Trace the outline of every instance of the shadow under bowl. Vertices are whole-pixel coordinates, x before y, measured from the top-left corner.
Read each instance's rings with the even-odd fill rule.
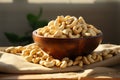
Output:
[[[32,36],[33,34],[33,39],[36,44],[38,44],[38,46],[48,54],[52,56],[57,59],[61,59],[65,57],[69,57],[70,59],[74,59],[78,56],[84,56],[90,54],[93,50],[97,48],[97,46],[101,43],[103,38],[102,37],[102,33],[101,33],[96,36],[89,37],[79,38],[54,38],[44,37],[37,34],[36,29],[34,32],[33,30]]]

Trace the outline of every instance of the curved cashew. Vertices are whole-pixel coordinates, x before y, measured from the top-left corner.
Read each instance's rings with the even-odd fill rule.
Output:
[[[96,36],[97,35],[95,31],[91,28],[88,28],[88,32],[91,33],[91,36]]]
[[[25,59],[29,62],[31,62],[33,58],[32,56],[25,56]]]
[[[86,24],[86,23],[82,16],[80,16],[79,19],[78,19],[80,24]]]
[[[92,25],[88,25],[88,27],[92,28],[97,34],[102,32],[96,28]]]
[[[61,27],[60,25],[59,30],[63,30],[65,27],[65,22],[62,22]]]
[[[59,37],[62,36],[62,32],[63,31],[59,30],[55,32],[53,36],[55,37]]]
[[[116,55],[120,53],[120,47],[116,48],[115,47],[112,51],[113,55]]]
[[[64,21],[64,16],[58,16],[56,20],[54,22],[54,26],[60,26],[62,24],[60,23]]]
[[[82,58],[82,56],[77,56],[79,57],[76,57],[75,61],[80,61]]]
[[[33,49],[39,50],[40,49],[39,46],[35,45],[31,45],[30,49],[32,50]]]
[[[61,68],[66,68],[67,66],[67,61],[61,61],[60,69]]]
[[[28,56],[30,53],[30,49],[26,49],[24,50],[23,50],[21,55],[24,56]]]
[[[70,15],[66,15],[68,16],[65,16],[65,20],[69,19],[70,18],[72,17]]]
[[[61,65],[61,64],[60,60],[56,59],[54,59],[55,63],[55,64],[57,67]]]
[[[73,22],[70,24],[65,26],[68,28],[71,28],[76,25],[77,21],[78,22],[77,18],[73,16],[72,19],[73,17]]]
[[[109,55],[104,56],[104,59],[107,59],[113,57],[113,55],[111,54],[107,54]]]
[[[49,28],[46,26],[43,28],[37,29],[37,34],[40,35],[44,36],[45,33],[49,32]]]
[[[49,26],[55,25],[54,24],[55,21],[53,20],[49,22],[48,25]]]
[[[11,53],[12,50],[16,48],[13,47],[9,47],[5,49],[5,52],[10,53]]]
[[[82,31],[82,36],[87,36],[85,34],[87,31],[88,30],[87,25],[83,24],[80,24],[80,25],[82,29],[81,33]]]
[[[65,23],[68,25],[72,23],[71,22],[74,20],[70,19],[67,19]]]
[[[65,21],[65,20],[64,16],[58,16],[59,21],[60,23],[64,21]]]
[[[18,46],[14,48],[17,50],[17,53],[21,53],[24,48],[23,46]]]
[[[80,67],[83,67],[83,61],[80,61],[79,64]]]
[[[78,65],[80,61],[79,60],[75,60],[73,63],[73,65]]]
[[[97,55],[96,59],[95,60],[96,62],[101,61],[101,57],[103,56]]]
[[[94,52],[91,54],[93,59],[95,60],[97,58],[97,54]]]
[[[43,29],[44,28],[38,28],[36,31],[38,35],[43,35],[43,31],[42,33]]]
[[[34,58],[39,57],[35,54],[33,55],[29,55],[32,56]]]
[[[47,57],[46,61],[52,61],[53,60],[52,56],[48,56],[50,57]]]
[[[65,35],[61,35],[60,38],[67,38],[67,36]]]
[[[87,65],[90,64],[90,63],[87,58],[88,57],[83,57],[83,63]]]
[[[92,55],[88,55],[87,58],[90,63],[94,63],[95,62],[93,58],[92,60]]]
[[[34,55],[39,51],[36,49],[34,49],[30,51],[30,55]]]
[[[73,64],[73,60],[69,60],[69,63],[68,61],[67,66],[72,66]]]
[[[58,17],[57,18],[54,22],[54,26],[59,26],[60,25]]]
[[[18,50],[14,48],[14,49],[9,52],[11,53],[15,54],[18,53]]]
[[[39,51],[35,54],[37,54],[37,56],[41,57],[45,54],[41,51]]]
[[[75,34],[79,34],[82,30],[81,26],[77,25],[73,27],[73,31]]]
[[[11,48],[13,47],[8,48],[6,51],[8,51],[8,53],[13,53],[14,54],[18,53],[18,49],[16,49],[16,47]]]
[[[44,54],[41,58],[41,60],[46,60],[49,56],[50,55]]]
[[[79,38],[80,36],[80,34],[73,35],[72,33],[69,33],[69,37],[72,38]]]
[[[107,56],[110,51],[107,49],[106,49],[102,51],[102,55],[105,56]]]
[[[85,35],[83,36],[91,36],[91,34],[87,32],[83,34]]]
[[[68,34],[73,32],[72,31],[70,28],[66,28],[68,29],[64,29],[63,32],[62,30],[63,34],[68,35]]]
[[[63,61],[67,61],[67,63],[70,59],[67,57],[66,57],[61,60]]]
[[[32,62],[38,64],[40,60],[40,58],[38,57],[34,58],[32,58]]]
[[[45,33],[44,36],[44,37],[48,37],[49,35],[49,33]]]
[[[49,35],[54,35],[56,31],[55,29],[51,29],[49,32]]]
[[[99,58],[101,62],[103,60],[103,58],[100,54],[100,56]]]
[[[44,60],[40,60],[39,63],[40,65],[44,65],[45,61]]]
[[[55,61],[52,61],[48,62],[50,61],[45,61],[44,64],[45,67],[53,67],[55,65]]]
[[[68,16],[65,17],[65,22],[67,25],[71,24],[74,19],[72,17]]]

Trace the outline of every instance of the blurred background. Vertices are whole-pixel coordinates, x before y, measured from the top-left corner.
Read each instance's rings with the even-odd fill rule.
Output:
[[[23,44],[21,43],[26,41],[24,40],[31,40],[31,31],[37,28],[33,28],[37,25],[37,27],[42,26],[47,24],[47,22],[51,20],[56,18],[59,15],[65,15],[63,16],[69,15],[79,17],[79,16],[83,16],[87,23],[93,24],[95,26],[102,30],[102,31],[104,35],[103,43],[109,43],[116,44],[120,44],[120,0],[0,0],[0,46],[7,46],[17,44],[15,43],[14,42],[15,38],[21,39],[19,44]],[[28,36],[29,34],[29,38],[24,36]],[[36,20],[37,22],[37,23],[35,22]],[[25,38],[20,38],[23,37]],[[28,42],[24,43],[25,44]],[[30,43],[29,41],[28,43]]]

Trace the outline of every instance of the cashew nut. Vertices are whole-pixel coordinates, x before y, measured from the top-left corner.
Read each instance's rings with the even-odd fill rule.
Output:
[[[75,61],[80,61],[82,58],[82,56],[79,56],[75,58]]]
[[[73,32],[76,34],[80,34],[80,33],[82,30],[82,28],[78,25],[77,25],[73,27]]]
[[[72,33],[69,33],[69,37],[72,38],[79,38],[80,36],[80,34],[73,35]]]
[[[39,51],[36,49],[34,49],[30,51],[30,55],[34,55]]]
[[[79,19],[78,19],[80,24],[86,24],[86,23],[82,16],[80,16]]]
[[[36,54],[37,56],[41,57],[45,54],[41,51],[38,51]]]
[[[87,58],[87,57],[84,56],[83,59],[83,63],[87,65],[90,64],[90,63]]]
[[[60,37],[62,35],[62,31],[60,30],[59,30],[55,32],[53,36],[56,37]]]
[[[91,33],[91,36],[96,36],[97,35],[95,31],[93,29],[89,28],[88,27],[88,32]]]
[[[30,49],[26,49],[24,50],[23,50],[21,55],[24,56],[28,56],[30,53]]]
[[[54,59],[55,63],[55,64],[57,67],[61,65],[61,64],[60,60],[56,59]]]
[[[40,60],[40,58],[38,57],[34,58],[32,58],[32,62],[36,64],[38,64]]]
[[[96,56],[95,62],[96,61],[97,62],[102,60],[101,56],[102,57],[103,56],[97,55]]]
[[[65,27],[65,22],[62,22],[61,27],[60,25],[59,30],[63,30]]]
[[[29,62],[31,62],[33,58],[32,56],[25,56],[25,59]]]
[[[73,64],[74,66],[79,64],[80,61],[76,60],[73,62]]]
[[[48,26],[50,26],[54,25],[54,20],[51,20],[48,24]]]
[[[93,58],[92,60],[92,55],[88,55],[87,58],[90,63],[94,63],[95,62]]]
[[[67,64],[67,66],[72,66],[73,64],[73,60],[69,60]]]
[[[55,61],[45,61],[44,64],[45,67],[53,67],[55,65]]]
[[[66,68],[67,66],[67,61],[61,61],[60,69],[61,68]]]
[[[109,55],[104,56],[104,59],[107,59],[113,57],[113,55],[111,54],[107,54]]]
[[[68,28],[71,28],[76,25],[77,21],[78,22],[76,17],[72,16],[74,17],[70,17],[73,18],[73,22],[70,24],[65,26]]]
[[[5,49],[5,52],[10,53],[11,53],[11,51],[15,48],[13,47],[9,47]]]
[[[63,61],[67,61],[68,63],[69,59],[70,58],[66,57],[61,60]]]
[[[68,35],[68,34],[73,32],[72,31],[70,28],[66,28],[68,29],[64,29],[63,32],[62,30],[63,34]]]
[[[83,61],[80,61],[79,64],[80,67],[83,67]]]

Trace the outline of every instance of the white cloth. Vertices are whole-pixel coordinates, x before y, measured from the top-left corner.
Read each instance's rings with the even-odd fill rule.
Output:
[[[58,73],[65,72],[74,72],[72,71],[82,72],[81,75],[82,75],[87,76],[89,72],[92,74],[96,72],[98,70],[94,71],[92,70],[98,68],[98,69],[103,68],[101,69],[105,68],[104,69],[103,71],[107,70],[108,71],[110,70],[106,67],[109,66],[113,66],[117,64],[118,66],[120,63],[120,54],[117,55],[113,57],[100,62],[92,63],[94,64],[87,65],[82,68],[78,67],[80,66],[75,66],[69,67],[62,69],[56,67],[50,68],[45,67],[38,64],[34,64],[26,61],[22,56],[17,55],[3,52],[0,52],[1,55],[0,60],[0,72],[11,73],[56,73],[60,72]],[[113,48],[120,47],[119,45],[103,44],[99,46],[95,51],[99,51],[101,50]],[[87,74],[85,74],[87,75],[83,74],[86,73],[87,70]],[[101,72],[99,69],[98,72]],[[85,70],[84,72],[84,73],[83,72],[83,70]],[[114,71],[113,69],[112,71]]]

